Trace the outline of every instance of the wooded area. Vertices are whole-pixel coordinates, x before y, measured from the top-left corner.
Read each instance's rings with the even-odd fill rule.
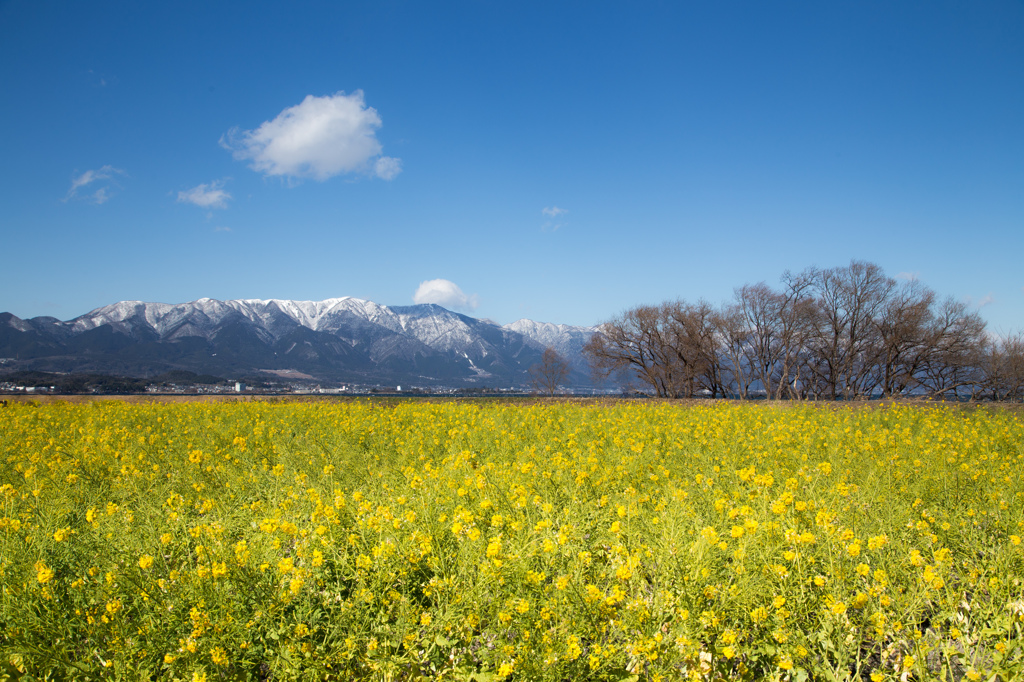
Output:
[[[717,307],[703,301],[690,303],[683,300],[634,307],[602,325],[603,334],[595,335],[584,349],[599,377],[636,377],[659,397],[679,398],[703,395],[743,399],[764,396],[774,399],[855,399],[917,395],[954,398],[1017,400],[1024,398],[1024,336],[1019,332],[1000,339],[986,333],[985,320],[965,302],[951,298],[941,299],[918,280],[897,281],[872,262],[853,261],[847,266],[783,274],[778,288],[761,283],[736,288],[733,299]]]

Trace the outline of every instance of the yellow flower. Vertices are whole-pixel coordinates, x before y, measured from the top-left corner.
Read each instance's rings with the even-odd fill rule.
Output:
[[[224,649],[220,647],[216,647],[211,650],[211,659],[216,665],[223,666],[229,665],[229,660]]]
[[[736,539],[741,538],[744,534],[744,527],[737,525],[733,525],[731,529],[731,536]]]
[[[731,659],[735,657],[735,649],[731,646],[725,646],[722,650],[722,655],[727,659]]]
[[[579,645],[579,637],[572,635],[567,638],[567,645],[566,658],[571,661],[576,659],[581,655],[582,651],[581,647]]]
[[[37,573],[37,581],[41,584],[45,584],[51,581],[54,575],[53,570],[48,567],[41,560],[34,565],[34,567]]]
[[[152,556],[147,554],[142,556],[138,561],[139,567],[144,570],[148,570],[152,565],[154,560]]]
[[[70,528],[68,527],[58,529],[58,530],[53,533],[53,537],[56,542],[61,542],[67,538],[70,533]]]

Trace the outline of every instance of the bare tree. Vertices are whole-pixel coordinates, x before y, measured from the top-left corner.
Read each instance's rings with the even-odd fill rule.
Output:
[[[818,311],[818,326],[813,335],[809,349],[814,357],[810,367],[830,398],[867,397],[873,388],[874,370],[878,347],[875,320],[896,281],[886,277],[880,267],[874,264],[854,260],[847,266],[818,271],[814,282]]]
[[[775,390],[775,399],[782,399],[784,390],[792,399],[800,398],[804,391],[801,385],[803,364],[801,360],[805,350],[807,342],[816,326],[818,317],[818,310],[810,294],[817,270],[811,269],[796,276],[787,271],[782,276],[783,289],[778,295],[778,307],[779,321],[776,337],[777,350],[773,353],[776,359]]]
[[[955,397],[959,397],[962,389],[967,390],[969,395],[975,395],[977,386],[983,383],[983,357],[985,342],[985,324],[978,313],[969,310],[967,304],[950,297],[943,301],[929,326],[927,356],[921,367],[920,382],[924,389],[935,396],[943,396],[951,393]]]
[[[543,353],[541,362],[530,367],[529,371],[534,386],[536,390],[549,396],[554,396],[558,388],[569,374],[569,365],[561,355],[552,347],[547,347]]]
[[[721,371],[724,391],[742,400],[747,398],[753,378],[747,355],[749,335],[746,318],[739,303],[722,305],[718,312],[715,324],[717,331]]]
[[[735,291],[737,309],[746,324],[746,338],[743,346],[746,363],[755,380],[759,381],[768,398],[772,396],[774,387],[773,379],[778,360],[779,342],[780,309],[782,305],[782,296],[763,282],[753,285],[745,285]]]
[[[594,335],[583,349],[599,377],[606,377],[617,372],[630,371],[642,382],[652,388],[656,396],[670,398],[689,397],[706,388],[716,394],[722,384],[720,366],[717,358],[714,308],[704,302],[692,305],[678,300],[657,306],[639,306],[602,325],[602,334]]]
[[[1024,400],[1024,334],[1019,332],[1002,339],[988,339],[983,355],[984,390],[993,401],[1003,401]]]
[[[929,326],[933,319],[934,292],[915,279],[893,290],[890,296],[884,303],[875,321],[879,345],[877,356],[877,382],[884,397],[898,396],[913,388],[917,383],[917,377],[930,352]]]
[[[672,353],[677,364],[677,396],[693,397],[700,391],[707,390],[713,397],[723,391],[723,380],[717,345],[716,314],[711,305],[704,300],[692,305],[682,301],[663,304],[662,310],[666,341],[669,346],[667,352]]]
[[[657,328],[657,308],[653,306],[638,306],[601,325],[601,333],[593,335],[582,350],[589,359],[595,374],[602,379],[623,372],[633,372],[640,381],[653,388],[658,397],[666,397],[665,383],[662,378],[664,371],[664,358],[659,356],[660,342],[656,343],[659,332]]]

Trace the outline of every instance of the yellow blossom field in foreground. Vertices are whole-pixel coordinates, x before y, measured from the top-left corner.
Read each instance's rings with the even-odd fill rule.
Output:
[[[794,405],[548,404],[359,401],[334,403],[82,404],[10,405],[0,410],[0,667],[1,678],[213,680],[855,680],[1019,679],[1023,677],[1024,423],[1012,411],[939,407],[817,408]]]

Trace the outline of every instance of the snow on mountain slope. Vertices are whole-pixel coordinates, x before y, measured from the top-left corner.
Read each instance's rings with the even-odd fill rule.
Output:
[[[588,327],[538,322],[526,319],[519,320],[503,327],[516,332],[547,346],[556,346],[567,342],[572,339],[583,336],[588,337],[599,331],[599,326]]]
[[[506,326],[460,314],[433,304],[391,307],[352,297],[339,297],[316,302],[281,299],[243,299],[223,301],[207,298],[176,304],[124,301],[105,306],[66,322],[54,318],[4,319],[4,328],[17,335],[5,342],[17,355],[31,329],[49,339],[45,354],[59,355],[55,349],[81,336],[66,352],[75,353],[87,348],[93,359],[133,343],[145,344],[144,357],[179,358],[182,363],[216,365],[229,357],[252,368],[298,356],[336,368],[383,367],[382,371],[420,376],[523,377],[548,345],[553,347],[577,369],[587,372],[580,350],[598,329],[521,320]],[[175,345],[159,352],[157,348],[169,342]]]
[[[124,301],[99,308],[66,323],[72,332],[78,333],[106,325],[132,337],[148,329],[161,339],[169,339],[196,336],[208,338],[228,321],[244,320],[255,326],[262,337],[278,339],[296,326],[329,333],[336,333],[352,325],[378,327],[394,333],[412,336],[429,346],[441,351],[462,350],[479,341],[480,331],[513,332],[526,337],[542,347],[552,346],[561,352],[580,347],[600,328],[547,323],[523,319],[504,326],[458,314],[436,305],[389,307],[350,296],[316,301],[300,301],[280,299],[244,299],[224,301],[206,298],[187,303],[173,304]]]
[[[569,363],[572,368],[584,373],[589,373],[590,369],[587,361],[582,352],[583,348],[593,335],[600,332],[600,326],[587,327],[539,322],[527,319],[521,319],[503,327],[503,329],[520,334],[528,339],[540,349],[551,347]]]

